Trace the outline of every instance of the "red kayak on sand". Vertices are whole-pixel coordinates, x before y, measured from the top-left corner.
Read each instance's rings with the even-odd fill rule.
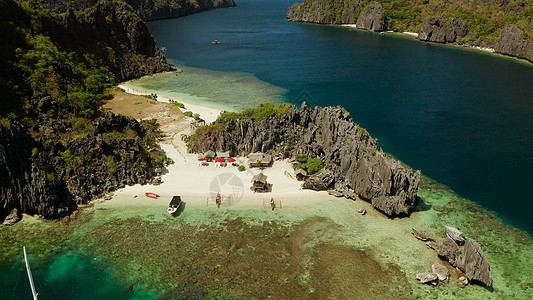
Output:
[[[155,199],[157,199],[161,196],[159,195],[154,193],[148,192],[144,194],[147,195],[145,196]]]

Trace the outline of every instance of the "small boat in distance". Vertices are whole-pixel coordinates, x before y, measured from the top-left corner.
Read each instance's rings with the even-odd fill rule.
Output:
[[[221,43],[217,40],[216,40],[211,43],[213,44],[217,44]]]
[[[169,205],[168,212],[168,213],[172,215],[178,211],[182,203],[181,196],[173,196],[173,197]]]
[[[153,193],[149,192],[148,192],[144,194],[146,195],[145,196],[150,198],[157,199],[161,196],[158,194]]]

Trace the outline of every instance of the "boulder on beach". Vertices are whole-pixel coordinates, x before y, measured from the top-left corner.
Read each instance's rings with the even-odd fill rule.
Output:
[[[5,219],[4,218],[3,225],[12,225],[17,222],[21,219],[21,214],[18,209],[15,208],[14,207]]]
[[[426,272],[424,273],[420,273],[416,274],[416,279],[420,281],[422,283],[432,283],[434,284],[438,277],[437,274],[430,272]]]
[[[447,280],[450,274],[448,270],[444,265],[437,263],[436,263],[432,265],[432,273],[435,273],[440,281],[444,281]]]

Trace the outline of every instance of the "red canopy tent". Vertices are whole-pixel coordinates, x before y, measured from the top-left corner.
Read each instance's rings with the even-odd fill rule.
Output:
[[[217,157],[216,162],[224,162],[226,161],[222,158],[218,158]]]
[[[236,160],[232,158],[230,158],[229,157],[228,162],[236,162]]]
[[[206,161],[206,159],[204,158],[199,158],[198,161]]]

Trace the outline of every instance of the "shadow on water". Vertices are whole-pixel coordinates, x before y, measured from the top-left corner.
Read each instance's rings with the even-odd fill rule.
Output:
[[[185,210],[186,202],[183,201],[179,208],[177,212],[172,215],[174,218],[180,216],[183,211]]]
[[[415,206],[411,212],[419,212],[428,211],[432,209],[432,205],[427,204],[424,200],[424,199],[419,196],[416,196],[417,205]]]

